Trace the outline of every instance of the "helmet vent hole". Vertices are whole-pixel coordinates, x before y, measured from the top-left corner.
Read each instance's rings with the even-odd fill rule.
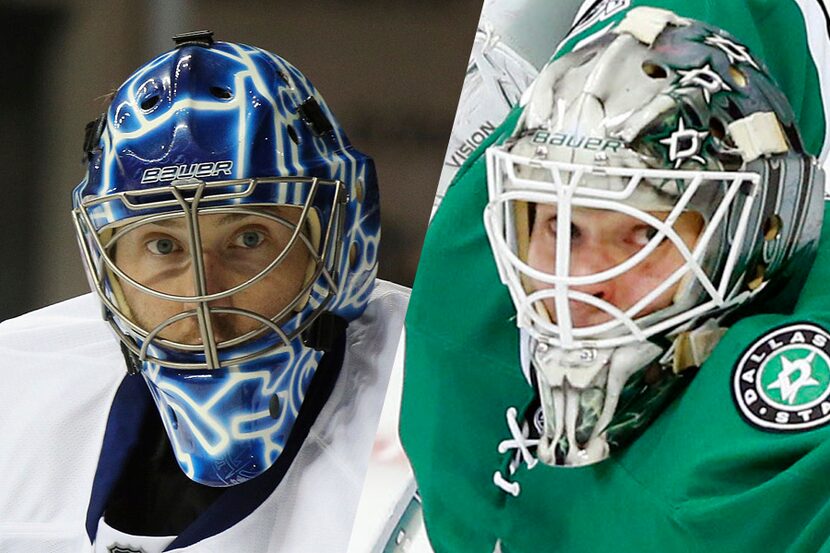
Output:
[[[765,221],[763,229],[765,241],[771,241],[776,239],[780,236],[783,225],[782,219],[777,214],[773,214]]]
[[[746,76],[744,72],[740,68],[735,65],[730,65],[729,70],[729,75],[738,86],[742,88],[746,87],[748,81]]]
[[[717,155],[720,161],[724,170],[731,171],[736,171],[740,170],[743,165],[743,158],[739,155],[729,152],[724,152]]]
[[[642,64],[642,69],[646,75],[653,79],[661,79],[665,78],[669,75],[666,70],[662,65],[656,64],[652,62],[647,61]]]
[[[222,100],[228,100],[232,98],[232,94],[230,90],[226,88],[217,86],[211,86],[210,89],[210,93],[216,98]]]
[[[289,137],[295,144],[299,144],[299,139],[296,131],[293,126],[288,126],[287,128],[287,132]]]
[[[349,263],[352,270],[356,266],[358,258],[357,244],[352,244],[349,251]]]
[[[724,140],[726,135],[726,131],[725,127],[723,123],[720,119],[716,118],[711,118],[709,122],[709,131],[711,135],[719,140]]]
[[[362,202],[364,197],[364,185],[362,180],[358,180],[355,187],[355,194],[357,201]]]
[[[269,414],[274,420],[279,419],[282,411],[282,406],[278,395],[274,394],[271,398],[269,402]]]
[[[747,284],[747,287],[751,290],[756,290],[762,285],[765,280],[767,267],[765,263],[759,263],[750,274],[750,279]]]
[[[167,411],[168,418],[173,429],[176,430],[178,429],[178,419],[176,414],[172,407],[168,406]]]
[[[154,94],[141,101],[140,107],[143,111],[147,112],[151,110],[159,104],[160,98],[158,94]]]

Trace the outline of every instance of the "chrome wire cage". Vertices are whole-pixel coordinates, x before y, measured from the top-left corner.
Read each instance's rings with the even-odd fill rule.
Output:
[[[206,182],[195,179],[178,180],[161,187],[121,192],[82,199],[79,206],[73,210],[73,220],[91,286],[103,303],[104,317],[120,340],[141,361],[161,364],[178,369],[215,369],[237,365],[267,356],[284,347],[306,330],[327,307],[340,285],[337,263],[341,256],[348,193],[342,181],[297,176],[293,177],[269,177]],[[220,292],[208,293],[199,228],[199,216],[215,213],[253,215],[267,218],[292,230],[291,236],[281,252],[263,269],[243,282]],[[191,255],[195,294],[186,296],[162,292],[137,281],[116,265],[112,253],[119,238],[140,226],[181,217],[185,219]],[[279,266],[294,246],[298,243],[308,251],[314,268],[295,297],[275,315],[268,317],[250,310],[232,307],[211,307],[209,303],[235,294],[254,285]],[[153,328],[141,328],[125,311],[115,298],[111,278],[159,299],[196,305],[164,320]],[[253,319],[261,325],[239,336],[216,343],[210,319],[214,315],[237,315]],[[202,338],[202,344],[190,344],[159,337],[160,333],[169,325],[196,316]],[[221,352],[255,340],[270,332],[279,338],[252,352],[243,351],[237,355],[220,356]],[[303,208],[296,224],[266,212],[262,208],[294,205]],[[313,219],[320,222],[320,240],[316,247],[303,231]],[[204,362],[187,362],[176,360],[176,353],[191,354],[204,353]],[[307,297],[307,305],[287,322],[281,323]],[[112,231],[105,243],[101,236]],[[268,193],[271,186],[277,193]]]

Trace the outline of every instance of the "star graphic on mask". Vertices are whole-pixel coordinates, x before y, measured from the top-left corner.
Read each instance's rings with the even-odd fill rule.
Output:
[[[816,386],[820,383],[812,377],[812,361],[817,353],[813,352],[807,357],[791,361],[782,355],[782,368],[776,380],[766,388],[780,390],[782,400],[787,401],[791,406],[795,401],[796,397],[802,388],[809,386]],[[790,377],[797,371],[799,376],[793,381]]]
[[[710,102],[712,94],[724,90],[728,91],[732,90],[719,74],[712,69],[708,63],[705,66],[688,70],[678,70],[678,74],[682,76],[679,82],[680,86],[697,86],[701,87],[706,103]]]
[[[704,42],[721,50],[725,53],[732,64],[739,62],[748,63],[757,70],[761,70],[750,54],[747,47],[732,41],[720,35],[714,34],[706,38]]]
[[[660,143],[669,146],[669,159],[675,163],[674,168],[678,168],[685,160],[690,159],[697,161],[705,165],[705,161],[699,154],[704,139],[708,133],[707,131],[698,131],[692,128],[686,129],[684,121],[681,116],[678,123],[678,128],[668,137],[659,141]]]

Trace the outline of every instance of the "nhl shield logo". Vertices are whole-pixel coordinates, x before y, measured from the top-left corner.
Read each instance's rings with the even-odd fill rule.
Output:
[[[743,418],[753,425],[767,431],[780,432],[806,430],[826,424],[830,419],[830,333],[814,324],[803,323],[786,326],[767,333],[755,342],[742,356],[735,368],[732,380],[733,397]]]
[[[124,546],[117,544],[109,545],[107,549],[109,553],[145,553],[144,549],[140,547],[136,549],[130,546]]]

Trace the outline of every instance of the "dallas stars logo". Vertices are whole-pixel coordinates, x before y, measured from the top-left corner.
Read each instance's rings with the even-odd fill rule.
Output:
[[[668,137],[659,141],[660,143],[669,146],[669,159],[674,162],[674,168],[676,169],[689,158],[703,164],[707,163],[699,154],[708,131],[698,131],[692,128],[687,129],[681,116],[678,121],[678,128]]]
[[[713,70],[709,64],[704,65],[706,66],[689,70],[678,70],[677,72],[681,77],[678,85],[685,86],[696,86],[701,88],[704,96],[705,102],[709,105],[712,95],[720,91],[730,91],[732,90],[719,74]]]
[[[599,21],[604,21],[626,8],[629,7],[631,0],[604,0],[597,3],[584,13],[576,25],[569,34],[568,38],[572,37],[582,31]]]
[[[805,358],[790,360],[782,353],[780,357],[782,368],[774,382],[766,386],[767,391],[775,389],[779,391],[782,399],[792,406],[802,389],[806,387],[819,386],[820,384],[816,379],[812,377],[813,365],[813,361],[817,355],[814,350]],[[792,379],[793,373],[797,373],[797,378]]]
[[[787,326],[764,335],[753,344],[737,364],[733,376],[733,396],[741,414],[748,422],[765,430],[778,431],[803,430],[826,424],[830,419],[830,335],[824,329],[812,324],[798,324]]]
[[[738,63],[746,63],[758,70],[760,70],[759,66],[751,56],[747,47],[737,43],[725,37],[715,34],[705,37],[704,42],[721,50],[727,55],[729,62],[733,64]]]

